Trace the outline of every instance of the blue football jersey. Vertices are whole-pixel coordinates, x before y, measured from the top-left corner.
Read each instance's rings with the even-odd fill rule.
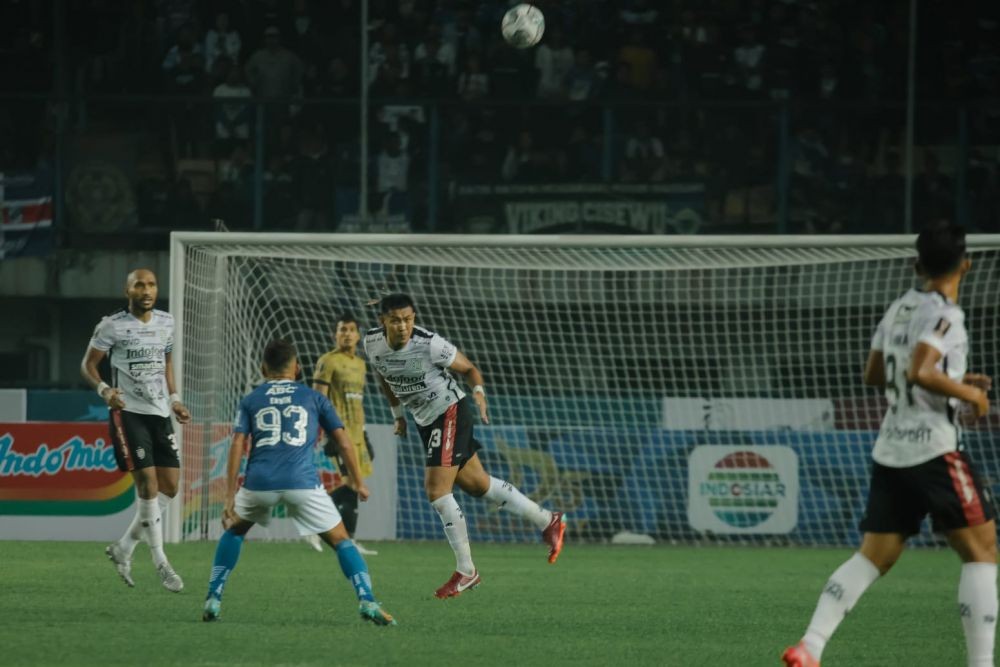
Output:
[[[266,381],[241,400],[234,423],[234,432],[250,435],[252,446],[247,464],[244,488],[260,491],[315,488],[321,484],[313,454],[320,426],[328,433],[344,426],[330,403],[321,393],[291,380]]]

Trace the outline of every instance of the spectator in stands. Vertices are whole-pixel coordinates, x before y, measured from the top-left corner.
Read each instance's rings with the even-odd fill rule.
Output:
[[[743,91],[749,96],[755,97],[760,95],[763,89],[766,46],[757,37],[756,30],[750,26],[746,26],[741,29],[740,34],[741,43],[733,51],[732,59],[738,86]]]
[[[264,31],[264,47],[256,51],[248,60],[245,67],[246,78],[256,95],[267,98],[290,98],[301,94],[304,74],[304,66],[301,60],[296,54],[282,46],[280,32],[276,26],[269,26]]]
[[[953,214],[955,202],[952,179],[941,172],[939,159],[935,151],[925,149],[923,157],[923,171],[917,175],[914,181],[914,208],[919,210],[920,214],[928,219],[943,219],[948,218]]]
[[[632,132],[625,142],[624,158],[621,165],[620,176],[622,181],[629,182],[640,182],[661,181],[664,177],[664,159],[665,155],[663,145],[660,139],[652,134],[649,123],[643,118],[634,123]]]
[[[574,63],[566,77],[567,99],[572,102],[587,102],[597,98],[600,92],[600,81],[593,63],[590,50],[585,47],[579,47],[574,54]]]
[[[369,46],[369,82],[373,83],[378,77],[380,67],[390,58],[394,58],[393,66],[396,68],[395,77],[405,79],[410,76],[411,58],[409,47],[399,39],[396,25],[391,22],[385,22],[379,32],[379,37]]]
[[[555,28],[552,32],[551,36],[535,48],[535,66],[538,71],[537,95],[539,99],[558,101],[565,100],[567,96],[566,84],[568,75],[574,63],[574,57],[573,50],[565,43],[562,29]]]
[[[384,59],[379,66],[377,75],[370,85],[369,90],[369,95],[374,98],[406,97],[410,91],[407,71],[399,56],[401,52],[399,46],[392,46],[386,50]]]
[[[317,97],[356,97],[359,91],[357,81],[354,75],[354,71],[348,65],[344,58],[340,56],[334,56],[330,60],[326,70],[326,76],[318,82],[314,92]]]
[[[334,207],[335,179],[335,164],[329,152],[325,129],[321,126],[316,126],[303,131],[298,142],[298,155],[293,158],[289,167],[293,180],[293,191],[299,208],[296,219],[295,227],[296,231],[331,231]]]
[[[471,101],[485,98],[489,93],[489,74],[482,70],[479,55],[471,54],[466,58],[464,68],[457,81],[457,94],[463,101]]]
[[[377,171],[376,180],[376,190],[378,201],[374,209],[384,214],[390,214],[399,204],[401,196],[405,196],[408,191],[408,180],[410,165],[409,155],[402,149],[399,133],[391,132],[386,135],[383,147],[376,160]]]
[[[546,154],[536,146],[532,131],[523,128],[517,135],[516,143],[509,147],[501,169],[501,175],[504,180],[525,183],[545,182],[550,177],[548,161]]]
[[[293,4],[292,15],[287,32],[287,43],[289,48],[299,56],[303,63],[305,70],[304,79],[308,87],[314,87],[315,83],[320,76],[319,64],[327,62],[329,58],[330,42],[329,36],[323,33],[319,22],[314,18],[307,0],[295,0]]]
[[[195,40],[194,26],[190,23],[184,25],[179,31],[176,43],[168,51],[162,63],[162,68],[166,76],[167,88],[170,92],[181,93],[191,93],[200,92],[204,81],[204,59],[202,45]]]
[[[452,83],[456,72],[456,55],[454,46],[442,40],[440,28],[434,24],[427,26],[425,37],[417,46],[414,51],[414,63],[419,73],[419,77],[422,89],[432,96],[442,96],[450,94],[454,88]]]
[[[654,73],[657,67],[657,59],[655,51],[649,47],[644,31],[638,28],[631,30],[629,36],[618,51],[618,61],[628,63],[631,80],[631,86],[637,90],[644,92],[649,90],[652,86]]]
[[[253,113],[252,106],[245,102],[234,101],[223,103],[217,103],[214,109],[217,155],[230,155],[235,142],[249,140]],[[252,92],[244,81],[241,68],[234,62],[224,59],[219,61],[228,64],[227,79],[213,90],[213,97],[217,99],[243,99],[252,97]]]
[[[215,62],[221,57],[227,58],[234,63],[239,63],[242,45],[241,37],[238,31],[230,25],[229,13],[219,12],[215,18],[215,26],[206,32],[204,50],[205,58],[205,71],[211,73]]]
[[[654,25],[659,17],[659,10],[649,6],[649,0],[631,0],[618,13],[619,18],[623,25],[628,26],[635,26],[646,27]]]

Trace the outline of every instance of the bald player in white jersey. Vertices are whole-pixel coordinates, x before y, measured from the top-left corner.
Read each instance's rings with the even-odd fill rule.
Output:
[[[122,538],[106,547],[105,552],[128,587],[134,586],[131,570],[132,553],[138,542],[145,539],[151,551],[154,565],[164,587],[173,592],[182,591],[183,583],[168,561],[163,550],[162,513],[177,492],[180,462],[171,419],[171,414],[182,424],[190,421],[191,416],[175,389],[171,359],[173,344],[173,316],[154,308],[158,292],[156,276],[148,269],[137,269],[127,276],[125,292],[129,307],[102,319],[96,328],[81,365],[82,376],[108,405],[111,440],[119,470],[131,472],[138,496],[137,513]],[[111,384],[104,382],[97,367],[106,356],[110,358]]]
[[[474,437],[470,401],[451,373],[461,374],[472,387],[472,395],[482,423],[489,424],[484,379],[477,367],[452,344],[436,333],[415,326],[415,304],[406,294],[391,294],[380,301],[382,327],[368,330],[364,342],[366,356],[377,374],[394,416],[396,434],[404,436],[407,429],[404,407],[409,410],[418,427],[426,451],[425,489],[429,500],[441,518],[447,538],[456,556],[456,571],[434,594],[439,598],[454,597],[480,584],[481,577],[473,562],[465,517],[452,492],[455,484],[471,495],[488,499],[499,507],[531,521],[542,533],[542,539],[549,547],[548,562],[554,563],[562,549],[566,525],[562,512],[543,509],[508,482],[490,476],[484,469],[476,453],[481,447]]]
[[[925,516],[930,515],[934,531],[943,533],[963,562],[958,591],[959,612],[966,640],[968,665],[992,665],[997,608],[995,511],[989,489],[981,481],[963,447],[959,415],[966,410],[969,418],[982,418],[989,410],[990,377],[968,373],[968,340],[964,313],[957,304],[960,281],[972,266],[966,255],[965,232],[951,223],[939,223],[923,230],[917,239],[917,271],[924,281],[921,289],[911,289],[890,305],[874,334],[864,374],[865,384],[883,387],[889,406],[872,453],[874,461],[868,502],[860,527],[863,534],[861,549],[837,569],[826,583],[807,631],[799,643],[787,649],[782,657],[788,667],[817,667],[826,644],[847,613],[870,585],[890,569],[903,552],[907,538],[918,533]],[[892,663],[892,653],[872,657],[873,662]]]

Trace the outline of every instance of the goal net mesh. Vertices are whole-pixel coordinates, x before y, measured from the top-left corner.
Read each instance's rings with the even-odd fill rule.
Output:
[[[817,238],[786,247],[717,245],[708,236],[695,245],[566,246],[553,239],[496,247],[467,240],[457,247],[438,237],[294,237],[191,235],[176,247],[183,255],[182,325],[179,334],[184,395],[196,419],[183,429],[183,540],[218,536],[230,424],[239,398],[260,382],[260,353],[269,340],[283,336],[296,344],[306,380],[312,376],[317,358],[331,347],[330,332],[340,311],[353,311],[363,328],[379,325],[370,301],[389,291],[410,293],[417,305],[417,323],[450,339],[484,372],[493,425],[476,427],[484,465],[492,475],[509,480],[544,506],[565,510],[570,518],[572,540],[591,540],[724,541],[803,544],[854,544],[867,490],[871,448],[886,404],[879,393],[859,381],[872,333],[887,305],[915,283],[912,241],[850,246]],[[974,265],[961,294],[971,340],[970,369],[993,374],[998,363],[998,241],[973,247]],[[397,459],[396,538],[441,539],[440,521],[423,494],[423,449],[412,423],[407,439],[377,444]],[[537,541],[534,527],[456,489],[473,540]],[[998,470],[994,443],[998,423],[991,417],[964,431],[969,451],[988,480]],[[388,406],[370,372],[364,405],[368,424],[391,424]],[[926,526],[921,541],[933,540]]]

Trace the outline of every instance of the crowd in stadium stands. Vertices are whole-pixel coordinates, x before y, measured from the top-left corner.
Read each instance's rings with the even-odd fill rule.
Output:
[[[628,182],[705,184],[708,223],[750,225],[774,220],[782,152],[787,156],[789,215],[795,231],[896,231],[902,199],[909,1],[896,0],[535,0],[546,16],[546,37],[536,49],[516,50],[503,43],[498,27],[509,0],[370,0],[367,75],[372,104],[370,210],[385,210],[399,197],[417,221],[427,200],[430,105],[439,113],[438,180],[446,186],[475,183]],[[172,0],[142,1],[82,0],[68,4],[68,66],[69,92],[94,98],[69,121],[76,134],[120,132],[141,144],[135,196],[141,220],[172,227],[214,217],[246,221],[252,218],[257,112],[252,98],[274,98],[265,113],[264,217],[271,229],[332,230],[338,189],[357,188],[360,0]],[[982,230],[1000,230],[1000,3],[921,2],[917,60],[918,100],[915,209],[945,215],[955,214],[956,164],[964,159],[969,221]],[[49,2],[5,0],[0,20],[7,37],[6,90],[49,91],[57,84]],[[34,145],[19,135],[24,116],[7,108],[0,118],[0,166],[50,151],[51,117]],[[92,96],[110,93],[185,97],[112,105]],[[959,152],[959,101],[969,109],[961,131],[970,150]],[[783,131],[777,109],[787,100],[790,111]]]

